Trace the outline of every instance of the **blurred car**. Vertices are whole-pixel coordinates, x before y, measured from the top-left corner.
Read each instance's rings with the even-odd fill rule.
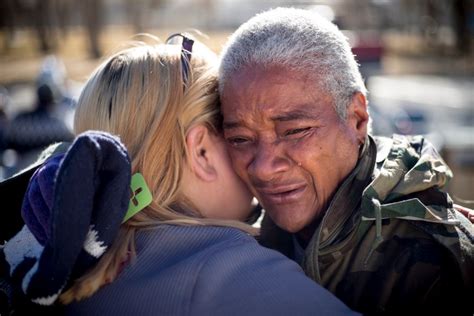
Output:
[[[424,135],[435,144],[438,149],[463,150],[470,150],[474,148],[474,78],[456,78],[432,76],[406,75],[404,76],[374,76],[368,79],[369,101],[369,106],[373,119],[373,128],[374,134],[389,135],[393,133],[406,134],[420,134]]]

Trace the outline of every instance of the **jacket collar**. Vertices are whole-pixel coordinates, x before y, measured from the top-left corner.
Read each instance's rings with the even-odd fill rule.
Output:
[[[352,217],[354,212],[359,206],[364,189],[370,183],[376,160],[377,148],[372,137],[368,136],[359,156],[358,162],[356,166],[339,187],[330,203],[318,228],[312,238],[312,241],[319,238],[319,244],[322,249],[331,243],[339,234],[345,223]]]
[[[349,224],[350,228],[356,226],[360,216],[357,212],[361,201],[362,194],[366,186],[370,183],[373,171],[376,163],[377,147],[374,140],[371,136],[367,136],[366,141],[360,153],[358,162],[356,166],[339,187],[334,196],[325,214],[308,245],[305,252],[306,256],[303,265],[308,275],[313,279],[321,282],[318,258],[320,254],[324,254],[331,245],[339,238],[343,237],[341,233]]]

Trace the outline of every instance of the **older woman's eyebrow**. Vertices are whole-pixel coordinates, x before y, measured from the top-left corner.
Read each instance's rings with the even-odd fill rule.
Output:
[[[222,125],[223,129],[233,129],[238,128],[244,125],[242,123],[241,121],[224,121]]]
[[[308,112],[310,111],[298,110],[294,110],[271,117],[272,122],[273,121],[282,121],[282,122],[298,120],[314,120],[320,117],[319,110],[318,112],[314,111]],[[303,107],[309,107],[312,105],[303,105]]]
[[[317,120],[320,116],[320,111],[315,111],[312,107],[312,111],[300,110],[293,110],[280,114],[270,117],[271,121],[277,121],[284,122],[298,120]],[[222,125],[223,129],[227,130],[231,129],[235,129],[246,125],[244,122],[240,120],[237,121],[224,121]],[[310,108],[313,105],[303,105],[302,107]]]

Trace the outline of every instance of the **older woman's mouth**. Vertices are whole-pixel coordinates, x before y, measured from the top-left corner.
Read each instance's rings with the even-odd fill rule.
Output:
[[[297,201],[303,195],[306,190],[306,184],[296,184],[294,185],[287,185],[283,186],[269,187],[257,189],[259,196],[263,201],[272,203],[273,204],[279,204],[292,203]]]

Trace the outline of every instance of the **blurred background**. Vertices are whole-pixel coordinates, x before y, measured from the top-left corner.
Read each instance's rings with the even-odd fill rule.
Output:
[[[405,134],[423,134],[436,146],[453,170],[455,177],[447,188],[455,202],[473,208],[474,197],[474,0],[332,0],[322,1],[300,0],[90,0],[0,0],[0,180],[10,176],[33,161],[44,146],[52,142],[72,139],[72,118],[77,98],[87,77],[105,56],[119,49],[123,43],[132,40],[133,34],[144,32],[150,33],[164,40],[172,32],[197,29],[207,35],[202,41],[218,53],[229,35],[242,23],[258,12],[277,6],[293,6],[320,13],[340,26],[346,35],[359,62],[370,93],[369,98],[374,134],[378,135]]]

